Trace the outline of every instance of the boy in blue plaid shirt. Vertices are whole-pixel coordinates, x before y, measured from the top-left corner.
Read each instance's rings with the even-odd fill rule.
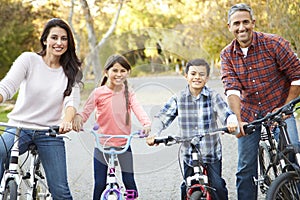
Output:
[[[148,137],[147,142],[150,146],[154,145],[154,136],[159,136],[163,130],[167,128],[177,116],[180,130],[181,136],[188,137],[196,135],[203,135],[208,132],[218,128],[217,122],[218,118],[224,127],[227,123],[227,127],[230,133],[239,133],[238,127],[237,118],[219,94],[206,86],[210,72],[210,68],[207,62],[202,59],[195,59],[188,62],[185,69],[185,77],[188,83],[187,87],[178,93],[172,96],[155,117],[152,128],[153,137]],[[219,134],[216,134],[209,137],[204,137],[199,145],[204,145],[206,148],[212,150],[202,156],[202,160],[207,165],[209,183],[211,187],[217,189],[214,191],[211,190],[212,199],[217,200],[219,199],[224,200],[228,199],[228,192],[225,181],[221,176],[222,162],[221,144]],[[190,164],[191,162],[191,152],[188,144],[184,144],[182,153],[184,157],[184,178],[185,178],[193,174],[193,169]],[[186,186],[184,182],[181,187],[181,198],[186,200]]]

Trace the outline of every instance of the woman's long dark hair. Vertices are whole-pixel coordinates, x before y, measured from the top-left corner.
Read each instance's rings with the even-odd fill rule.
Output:
[[[70,95],[72,91],[72,87],[73,87],[75,83],[82,83],[81,80],[83,76],[81,69],[81,62],[77,56],[76,54],[74,38],[71,30],[69,26],[66,22],[61,19],[57,18],[52,18],[54,19],[49,20],[45,26],[41,36],[40,39],[40,43],[42,47],[42,49],[38,54],[42,56],[46,56],[46,46],[44,43],[46,40],[50,32],[51,28],[55,27],[59,27],[63,29],[67,32],[68,43],[68,47],[66,52],[61,56],[60,60],[60,64],[63,68],[64,72],[68,78],[68,82],[66,90],[64,92],[64,97]]]
[[[104,70],[106,71],[110,69],[114,64],[118,63],[128,71],[132,70],[131,69],[131,66],[128,60],[123,56],[115,54],[116,55],[111,55],[107,60],[104,66]],[[128,83],[126,79],[124,82],[125,88],[124,92],[126,103],[126,125],[129,125],[130,118],[129,109],[129,96]],[[105,74],[100,82],[100,86],[102,86],[106,84],[108,78]]]

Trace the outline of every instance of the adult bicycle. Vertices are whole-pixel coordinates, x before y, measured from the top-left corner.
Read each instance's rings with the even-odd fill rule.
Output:
[[[66,135],[58,135],[59,126],[41,128],[31,127],[25,127],[13,125],[8,123],[0,122],[0,140],[3,132],[14,135],[14,142],[12,147],[7,149],[7,153],[9,161],[9,165],[5,170],[3,176],[1,180],[0,189],[0,200],[17,200],[21,199],[32,200],[48,200],[52,199],[51,194],[48,187],[43,167],[41,161],[39,157],[37,146],[33,143],[29,145],[27,152],[23,161],[20,158],[19,146],[19,142],[21,138],[21,131],[34,130],[38,133],[44,134],[50,137],[59,137],[70,138]],[[12,128],[16,130],[14,133],[7,128]]]
[[[266,116],[260,119],[254,121],[244,126],[245,134],[251,134],[257,128],[261,128],[261,125],[267,127],[269,131],[267,131],[269,141],[274,141],[274,130],[279,130],[279,136],[278,143],[272,142],[268,144],[272,144],[267,147],[266,155],[270,158],[268,163],[263,163],[262,157],[259,156],[259,163],[265,164],[262,168],[266,169],[263,174],[263,181],[269,185],[266,191],[266,198],[271,200],[278,199],[300,199],[299,185],[300,183],[300,154],[298,145],[293,145],[290,140],[287,129],[287,125],[285,121],[285,116],[293,114],[296,110],[300,109],[300,107],[295,105],[300,102],[300,97],[298,97],[288,103],[277,110],[276,112],[267,114]],[[271,176],[271,171],[274,177]]]
[[[197,135],[189,137],[182,137],[169,135],[169,136],[154,137],[154,143],[157,144],[162,143],[168,146],[176,144],[181,144],[178,153],[178,159],[181,172],[183,178],[184,176],[183,170],[181,166],[180,152],[181,150],[182,144],[189,144],[191,148],[192,159],[192,163],[191,167],[193,168],[193,174],[184,179],[184,183],[186,184],[187,188],[186,192],[187,200],[212,200],[211,191],[217,190],[209,185],[209,178],[207,174],[207,169],[205,165],[202,160],[202,155],[212,153],[213,149],[208,149],[203,145],[198,145],[204,137],[209,137],[218,134],[222,134],[226,132],[228,133],[228,128],[222,128],[212,131],[208,132],[202,135]]]
[[[124,200],[122,199],[130,200],[134,200],[137,195],[137,190],[124,189],[122,181],[118,177],[116,173],[116,168],[118,161],[117,155],[124,154],[128,149],[131,143],[132,138],[136,137],[141,138],[147,137],[141,132],[143,131],[138,131],[134,132],[129,135],[112,135],[102,134],[97,132],[99,126],[95,125],[91,132],[95,138],[96,148],[100,150],[104,155],[108,155],[108,162],[107,160],[108,167],[106,187],[104,191],[103,191],[101,195],[100,200]],[[117,147],[111,145],[111,141],[116,140],[123,140],[126,142],[125,146]]]

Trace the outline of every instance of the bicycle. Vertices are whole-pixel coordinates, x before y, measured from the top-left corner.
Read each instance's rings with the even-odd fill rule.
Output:
[[[261,168],[266,170],[262,170],[262,179],[258,179],[266,185],[267,185],[265,193],[267,199],[300,199],[300,191],[297,186],[300,182],[299,183],[300,177],[300,153],[298,147],[293,145],[290,140],[287,130],[287,126],[285,121],[284,116],[293,114],[296,110],[300,109],[300,107],[295,108],[296,104],[300,102],[300,97],[296,98],[280,108],[274,113],[270,113],[261,119],[255,120],[248,124],[243,127],[246,134],[251,134],[257,128],[262,125],[267,127],[267,139],[270,145],[266,147],[266,154],[270,159],[267,168],[265,164],[262,160],[262,156],[259,151],[259,163],[263,163]],[[279,128],[279,136],[278,143],[274,140],[273,132],[274,128]],[[296,162],[292,161],[291,158],[293,156]],[[270,176],[271,171],[275,177]]]
[[[95,138],[96,146],[102,153],[109,156],[107,164],[108,164],[108,169],[106,186],[105,190],[101,194],[100,200],[123,200],[124,198],[127,200],[134,200],[137,195],[137,191],[128,189],[125,190],[118,178],[116,174],[116,167],[118,162],[117,155],[125,153],[128,149],[131,143],[132,138],[138,136],[136,137],[143,138],[147,136],[142,133],[142,131],[138,131],[134,132],[129,135],[111,135],[101,134],[97,132],[99,126],[95,126],[91,132]],[[116,139],[124,139],[126,142],[125,146],[117,147],[109,145],[110,141]]]
[[[185,177],[181,166],[180,155],[180,151],[183,143],[188,143],[191,147],[192,159],[193,175],[187,177],[184,181],[187,187],[187,191],[186,192],[187,196],[187,200],[211,200],[212,198],[210,192],[216,189],[209,185],[209,178],[207,175],[207,169],[205,165],[202,160],[201,156],[205,148],[197,145],[205,137],[212,136],[218,134],[228,133],[228,128],[221,128],[209,132],[203,135],[197,135],[189,137],[182,137],[169,135],[169,136],[154,137],[154,143],[157,144],[162,143],[168,146],[176,144],[181,144],[178,153],[178,159],[182,177]],[[210,150],[206,150],[206,152],[210,152]]]
[[[41,128],[25,127],[20,126],[12,125],[8,123],[0,122],[1,132],[6,132],[14,135],[14,143],[10,150],[8,149],[9,166],[5,170],[3,176],[1,180],[0,189],[0,200],[16,200],[20,199],[33,200],[48,200],[52,199],[51,194],[48,187],[43,167],[41,161],[39,157],[38,150],[35,144],[30,144],[27,151],[27,155],[24,161],[21,161],[20,157],[19,146],[20,134],[22,130],[26,130],[47,131],[46,135],[50,137],[61,137],[71,139],[66,135],[58,135],[59,126]],[[9,132],[6,128],[6,131],[3,127],[16,129],[16,132]]]

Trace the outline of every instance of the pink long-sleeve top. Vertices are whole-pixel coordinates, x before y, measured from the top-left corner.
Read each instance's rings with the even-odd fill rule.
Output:
[[[131,132],[131,122],[126,126],[126,101],[124,93],[124,88],[119,92],[115,92],[109,88],[105,85],[93,90],[86,102],[83,108],[83,110],[80,114],[83,118],[84,123],[89,119],[90,115],[96,108],[96,112],[97,122],[100,126],[99,133],[111,135],[129,135]],[[150,120],[148,116],[142,107],[139,103],[134,92],[129,90],[129,96],[128,94],[129,102],[129,115],[132,110],[139,121],[143,126],[150,126],[151,124]],[[116,146],[122,146],[127,142],[122,139],[116,139],[109,142],[109,145]]]

